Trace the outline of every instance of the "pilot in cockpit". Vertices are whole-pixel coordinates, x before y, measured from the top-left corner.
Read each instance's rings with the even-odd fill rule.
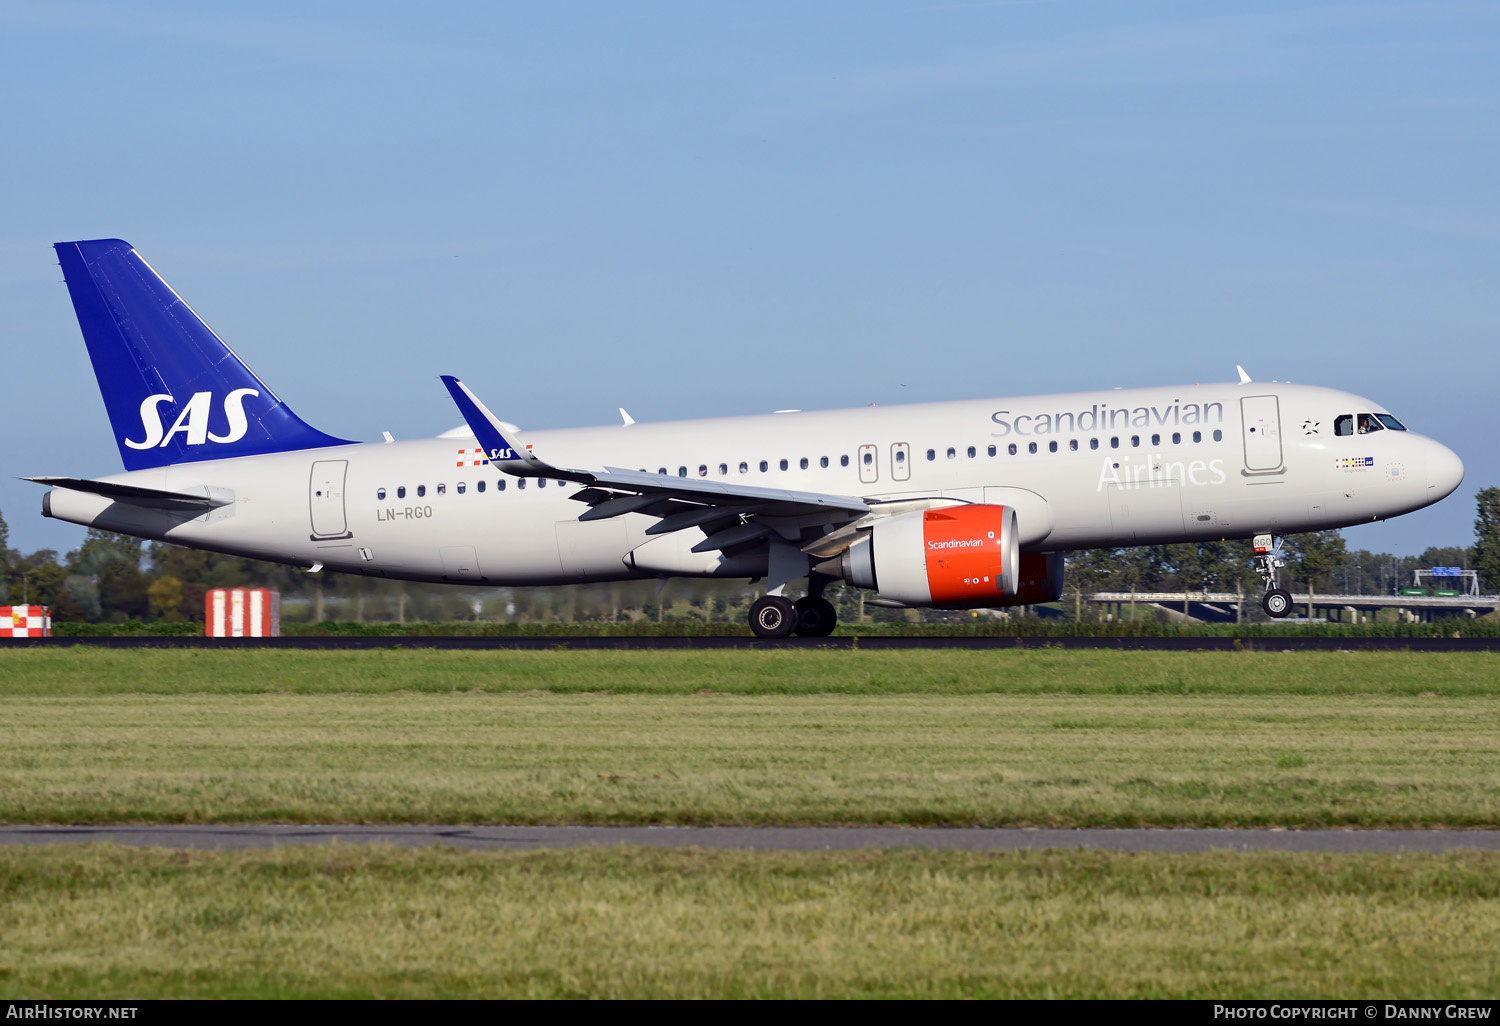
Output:
[[[1341,415],[1335,418],[1335,435],[1344,436],[1355,434],[1368,434],[1384,430],[1387,425],[1380,416],[1368,413],[1361,413],[1357,415]],[[1387,417],[1388,424],[1398,429],[1403,429],[1394,419]]]

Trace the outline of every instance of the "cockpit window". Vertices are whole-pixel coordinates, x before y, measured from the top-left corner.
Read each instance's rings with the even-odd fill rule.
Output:
[[[1357,415],[1357,429],[1359,434],[1363,434],[1370,433],[1384,429],[1380,422],[1376,419],[1374,415],[1367,413],[1362,413]]]
[[[1377,419],[1387,428],[1398,431],[1403,431],[1407,430],[1397,419],[1388,414],[1376,414]]]
[[[1344,436],[1353,434],[1353,415],[1340,415],[1335,420],[1335,430],[1334,432],[1336,436]]]

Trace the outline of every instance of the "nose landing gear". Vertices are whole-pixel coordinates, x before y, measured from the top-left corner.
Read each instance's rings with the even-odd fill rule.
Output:
[[[1291,612],[1293,601],[1290,592],[1277,586],[1277,570],[1287,565],[1281,557],[1282,539],[1269,534],[1255,535],[1253,541],[1255,570],[1262,578],[1268,589],[1262,599],[1262,607],[1268,616],[1279,619],[1285,617]]]

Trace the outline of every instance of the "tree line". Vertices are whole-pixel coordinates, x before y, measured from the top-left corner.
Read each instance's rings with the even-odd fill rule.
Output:
[[[525,622],[643,619],[739,620],[758,591],[746,582],[675,579],[662,586],[654,581],[544,588],[480,589],[418,584],[330,573],[308,574],[302,568],[191,549],[90,529],[79,548],[62,555],[48,548],[25,554],[9,548],[7,524],[0,514],[0,603],[49,605],[55,622],[202,621],[205,592],[218,587],[272,587],[283,595],[283,618],[319,622],[326,619],[400,621],[512,620]],[[1500,592],[1500,487],[1478,491],[1474,545],[1430,547],[1417,556],[1349,549],[1340,531],[1326,531],[1287,537],[1281,586],[1325,594],[1390,594],[1411,584],[1414,570],[1447,565],[1476,570],[1486,593]],[[1072,601],[1095,592],[1260,592],[1249,540],[1082,551],[1068,557],[1063,607],[1068,614],[1083,607]],[[866,593],[836,585],[828,593],[843,620],[908,620],[913,612],[865,605]],[[924,620],[939,621],[970,614],[923,611]]]

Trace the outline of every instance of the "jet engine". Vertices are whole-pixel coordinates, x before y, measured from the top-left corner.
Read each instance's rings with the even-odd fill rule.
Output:
[[[1020,558],[1018,588],[1014,601],[1001,604],[1010,605],[1024,605],[1041,604],[1058,600],[1062,596],[1064,575],[1064,555],[1059,552],[1021,554]]]
[[[838,566],[843,578],[856,586],[878,590],[882,599],[908,606],[959,608],[1006,606],[1033,599],[1018,599],[1021,572],[1016,516],[1012,507],[978,504],[904,513],[879,520],[845,551]]]

